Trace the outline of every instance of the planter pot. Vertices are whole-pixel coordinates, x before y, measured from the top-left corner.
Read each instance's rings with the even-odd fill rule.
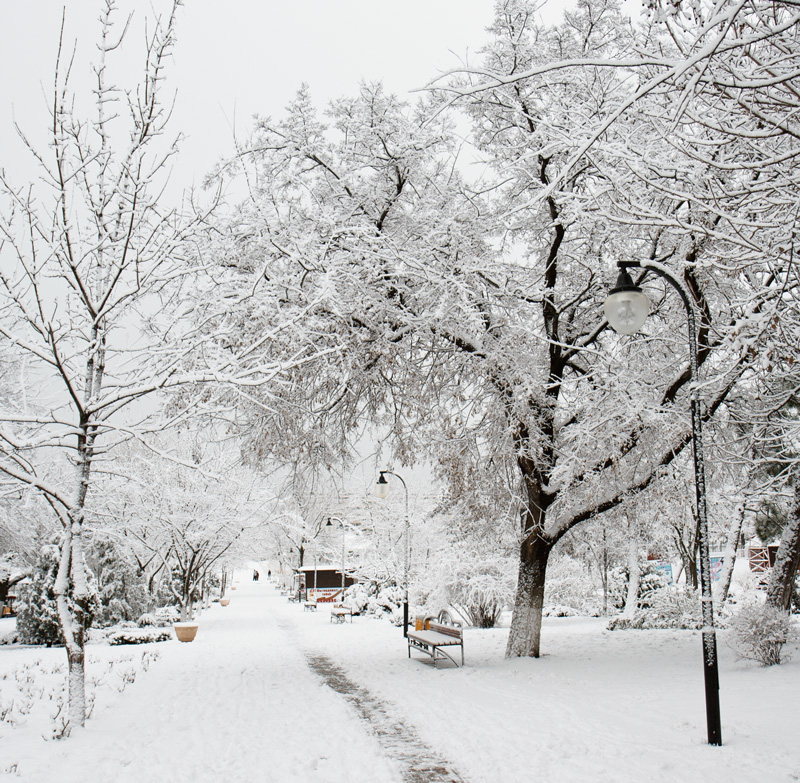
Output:
[[[179,641],[184,642],[190,642],[194,640],[198,629],[198,624],[193,622],[174,623],[174,630]]]
[[[228,598],[221,598],[220,601],[221,606],[226,606],[230,603],[230,599]]]

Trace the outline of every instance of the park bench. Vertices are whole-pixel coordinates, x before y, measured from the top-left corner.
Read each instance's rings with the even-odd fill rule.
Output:
[[[407,630],[408,655],[410,659],[412,648],[429,655],[432,659],[434,668],[438,660],[449,659],[456,666],[460,665],[446,648],[455,647],[461,647],[461,666],[464,666],[463,633],[462,628],[440,622],[431,621],[426,623],[423,630]]]
[[[304,601],[304,611],[316,611],[317,607],[317,605],[316,601]]]
[[[339,604],[331,606],[330,622],[341,623],[345,622],[346,618],[350,616],[350,621],[352,622],[353,611],[349,607]]]

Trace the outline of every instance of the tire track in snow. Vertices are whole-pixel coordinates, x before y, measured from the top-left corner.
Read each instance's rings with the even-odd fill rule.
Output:
[[[424,743],[413,728],[407,726],[391,715],[387,706],[367,689],[351,681],[340,668],[324,655],[306,653],[305,657],[310,667],[331,689],[344,696],[374,733],[388,757],[399,763],[404,783],[464,783],[459,774],[431,748]]]

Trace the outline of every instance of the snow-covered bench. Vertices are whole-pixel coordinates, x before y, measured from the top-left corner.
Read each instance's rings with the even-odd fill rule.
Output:
[[[464,666],[463,633],[462,628],[438,622],[431,621],[428,625],[426,630],[407,630],[408,656],[410,658],[412,648],[431,656],[435,667],[438,660],[447,658],[457,666],[460,665],[445,648],[460,647],[461,653],[461,666]]]
[[[351,608],[340,604],[336,604],[331,607],[331,613],[330,618],[331,622],[343,623],[347,617],[350,617],[351,623],[353,614]]]
[[[304,601],[304,611],[316,611],[317,607],[317,601]]]

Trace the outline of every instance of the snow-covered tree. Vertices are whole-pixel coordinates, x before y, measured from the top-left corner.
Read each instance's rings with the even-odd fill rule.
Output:
[[[244,333],[284,312],[305,313],[306,334],[337,351],[291,375],[268,399],[253,395],[239,407],[262,454],[304,453],[326,465],[341,459],[369,421],[390,431],[397,458],[409,462],[430,455],[451,493],[475,519],[500,524],[519,518],[520,563],[517,595],[507,655],[538,655],[548,557],[568,532],[656,484],[668,466],[690,467],[689,373],[683,305],[657,281],[642,279],[655,305],[644,339],[620,339],[608,332],[601,308],[617,259],[634,256],[666,261],[682,281],[698,313],[704,416],[710,419],[759,359],[766,325],[780,299],[784,276],[762,263],[765,257],[789,261],[776,242],[786,238],[785,222],[767,228],[746,216],[757,207],[758,187],[748,184],[751,199],[735,198],[732,188],[757,169],[745,164],[749,133],[734,137],[724,166],[698,152],[741,107],[725,98],[712,124],[691,135],[690,118],[713,117],[701,101],[683,111],[680,143],[665,144],[670,95],[647,69],[665,68],[673,83],[691,63],[673,26],[637,32],[611,0],[585,0],[555,28],[537,23],[535,3],[512,0],[500,3],[482,66],[453,79],[447,90],[475,123],[475,146],[496,174],[472,189],[459,177],[455,143],[437,95],[410,109],[372,85],[319,116],[304,89],[282,121],[263,120],[236,160],[251,187],[251,197],[221,231],[217,255],[246,304],[234,317]],[[720,216],[714,206],[718,188],[733,193]],[[650,81],[643,92],[635,79],[641,73]]]
[[[63,645],[65,642],[61,625],[56,587],[60,562],[60,544],[43,544],[39,550],[39,554],[17,603],[17,625],[19,640],[25,644]],[[81,615],[85,630],[92,625],[95,599],[91,575],[87,572],[84,577],[89,585],[90,593],[89,609]]]
[[[240,465],[238,450],[228,443],[203,443],[193,434],[183,431],[162,437],[164,456],[156,458],[149,449],[134,449],[127,456],[129,462],[124,471],[127,480],[121,485],[116,480],[114,493],[106,489],[102,515],[117,518],[135,558],[153,576],[152,586],[172,595],[173,604],[180,606],[182,620],[192,620],[195,605],[224,565],[251,557],[264,546],[263,536],[274,500],[270,487],[251,471]]]
[[[536,23],[535,4],[521,0],[498,3],[493,42],[486,49],[483,67],[466,70],[447,87],[476,119],[478,144],[507,183],[509,235],[520,237],[541,271],[540,301],[547,406],[539,406],[539,419],[520,431],[542,446],[518,461],[524,477],[522,570],[507,654],[538,654],[541,597],[548,553],[565,532],[653,484],[666,466],[680,458],[692,436],[685,417],[689,370],[686,360],[675,367],[674,355],[687,356],[684,308],[658,281],[643,280],[655,304],[645,340],[614,340],[591,312],[605,286],[597,274],[617,260],[632,257],[668,260],[688,292],[701,319],[698,334],[706,418],[715,413],[762,353],[765,329],[779,304],[787,266],[788,209],[795,180],[789,176],[795,145],[792,133],[758,133],[757,122],[722,82],[760,34],[724,23],[736,17],[731,4],[695,4],[701,21],[658,21],[637,32],[613,2],[585,0],[554,29]],[[770,22],[762,5],[754,18],[777,59],[790,42],[791,10]],[[785,201],[768,216],[761,206],[761,180],[771,164]],[[770,92],[768,68],[753,63],[753,73],[735,76],[742,88],[759,87]],[[790,95],[792,68],[781,59],[775,84]],[[781,115],[781,100],[775,99],[773,121]],[[728,47],[727,35],[744,34]],[[654,327],[661,320],[669,331],[657,332]],[[626,388],[615,379],[625,372]],[[770,267],[763,258],[780,259]],[[762,148],[754,140],[770,138]],[[598,347],[608,360],[592,353]]]
[[[173,46],[178,0],[147,30],[142,80],[131,90],[120,89],[109,72],[115,52],[121,51],[129,24],[117,24],[116,0],[102,2],[97,60],[92,69],[91,102],[72,91],[74,59],[63,36],[58,45],[48,150],[41,152],[27,144],[41,176],[29,186],[16,186],[0,171],[0,254],[0,338],[26,362],[28,377],[40,392],[29,405],[25,398],[8,398],[0,414],[0,474],[42,494],[64,525],[55,591],[69,664],[70,699],[69,718],[71,727],[85,723],[84,632],[90,599],[83,545],[85,511],[96,459],[114,443],[114,433],[134,426],[142,414],[122,415],[138,399],[168,384],[176,365],[147,359],[146,349],[154,340],[143,328],[142,312],[161,307],[169,311],[176,288],[176,276],[186,255],[179,248],[187,233],[187,223],[156,202],[174,146],[158,144],[171,110],[161,99],[165,68]],[[41,463],[60,453],[61,462],[47,475]]]
[[[134,560],[124,547],[108,538],[96,536],[87,552],[87,562],[95,576],[97,599],[97,608],[94,625],[112,625],[121,621],[133,621],[152,608],[152,597],[148,591],[144,575],[136,566]]]

